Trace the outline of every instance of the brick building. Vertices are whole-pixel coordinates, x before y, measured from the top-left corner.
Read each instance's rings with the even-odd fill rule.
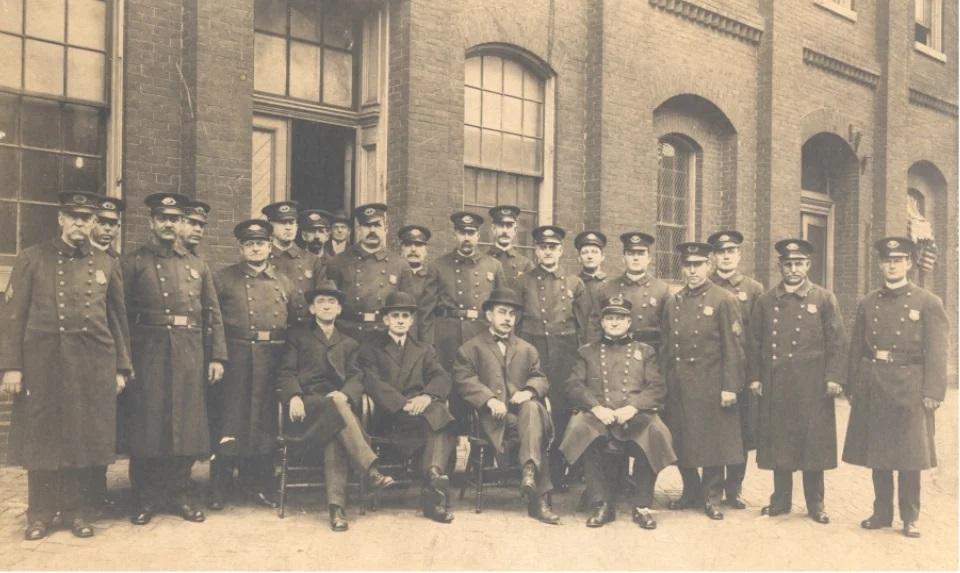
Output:
[[[232,227],[270,201],[292,197],[306,205],[335,209],[375,200],[387,201],[393,222],[419,222],[435,229],[434,257],[450,243],[449,212],[464,207],[484,208],[499,201],[521,204],[524,229],[551,221],[571,230],[600,227],[612,237],[631,227],[657,235],[656,273],[669,279],[679,274],[670,246],[682,240],[703,238],[721,226],[736,226],[748,237],[744,269],[769,285],[776,275],[772,241],[802,232],[824,254],[814,269],[815,280],[835,290],[848,317],[862,292],[879,284],[871,241],[886,234],[906,232],[910,214],[929,219],[943,254],[935,272],[919,279],[943,297],[952,316],[957,313],[957,2],[953,0],[793,0],[202,0],[0,0],[0,216],[0,287],[17,251],[53,233],[56,191],[67,188],[99,189],[125,198],[133,207],[124,220],[123,249],[142,242],[147,232],[143,197],[155,191],[182,191],[214,205],[205,251],[216,267],[236,259]],[[612,248],[606,266],[615,271],[620,259]]]

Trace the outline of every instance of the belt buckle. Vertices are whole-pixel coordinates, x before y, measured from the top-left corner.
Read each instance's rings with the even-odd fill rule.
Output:
[[[362,321],[365,322],[372,322],[376,321],[376,313],[370,313],[364,312],[366,313],[362,313]]]
[[[188,326],[188,317],[181,315],[175,315],[173,318],[173,326]]]
[[[479,315],[478,311],[475,309],[470,309],[466,310],[466,317],[472,319],[476,319],[480,316]]]
[[[891,353],[887,350],[876,350],[875,353],[875,360],[883,362],[888,362],[892,361]]]
[[[260,330],[256,332],[256,341],[269,341],[271,338],[271,332],[267,330]]]

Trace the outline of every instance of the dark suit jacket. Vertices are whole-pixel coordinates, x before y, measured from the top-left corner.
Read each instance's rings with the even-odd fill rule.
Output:
[[[400,412],[408,399],[424,394],[430,395],[433,400],[423,414],[432,429],[437,430],[454,420],[445,404],[452,384],[449,374],[443,369],[433,346],[419,341],[408,335],[401,350],[387,332],[372,335],[360,348],[357,361],[363,376],[363,385],[366,392],[374,401],[377,406],[393,413]]]

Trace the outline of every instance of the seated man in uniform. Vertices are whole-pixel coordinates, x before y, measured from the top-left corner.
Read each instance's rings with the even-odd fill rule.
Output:
[[[656,522],[650,511],[654,497],[654,488],[658,471],[676,461],[670,432],[656,412],[663,406],[666,388],[659,369],[654,349],[646,344],[634,341],[630,335],[632,303],[620,295],[602,300],[601,323],[603,334],[601,341],[581,346],[576,364],[563,389],[570,406],[580,411],[571,418],[559,449],[571,465],[583,456],[588,497],[594,511],[585,524],[589,527],[600,527],[614,519],[617,489],[624,466],[618,461],[605,456],[604,451],[608,446],[636,458],[635,475],[638,490],[633,515],[634,522],[644,529],[656,529]]]
[[[402,291],[388,294],[380,313],[388,332],[374,334],[360,347],[357,362],[363,374],[364,388],[376,405],[373,422],[378,434],[396,436],[402,456],[409,457],[421,449],[424,485],[421,491],[421,502],[424,516],[440,523],[451,523],[454,515],[446,510],[449,479],[444,473],[455,445],[450,423],[454,420],[445,403],[451,388],[450,375],[443,369],[433,346],[408,335],[414,325],[417,305],[413,296]]]
[[[550,385],[542,370],[536,348],[514,334],[514,329],[523,305],[519,295],[509,288],[494,289],[482,306],[489,328],[470,339],[459,348],[454,367],[454,379],[457,394],[467,403],[479,411],[480,424],[486,437],[496,448],[498,457],[504,455],[506,442],[519,442],[518,457],[522,465],[521,493],[528,498],[528,514],[539,521],[555,525],[561,520],[553,511],[548,494],[553,488],[550,476],[549,447],[553,434],[553,424],[544,403]]]
[[[312,324],[294,329],[289,333],[287,347],[282,358],[277,381],[281,399],[288,407],[289,421],[284,429],[287,441],[323,448],[324,470],[331,529],[344,532],[349,528],[344,512],[348,463],[363,471],[371,489],[381,489],[393,484],[393,479],[380,473],[377,466],[377,457],[367,442],[357,418],[349,404],[358,404],[364,390],[354,356],[359,344],[335,329],[335,321],[340,313],[343,294],[331,281],[323,281],[319,287],[306,293],[309,308],[315,319]]]

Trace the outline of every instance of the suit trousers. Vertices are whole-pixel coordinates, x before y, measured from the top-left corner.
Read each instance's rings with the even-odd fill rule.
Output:
[[[543,417],[547,415],[544,410],[538,408],[536,402],[531,400],[516,406],[510,405],[505,421],[504,443],[516,444],[517,458],[522,465],[529,461],[535,465],[537,470],[537,492],[542,495],[552,490],[553,485],[550,473],[550,453],[548,449],[547,437],[544,433],[543,429],[546,425]]]
[[[107,496],[107,472],[108,466],[94,466],[87,468],[86,477],[83,483],[83,492],[90,505],[94,507],[99,506]]]
[[[582,456],[584,473],[586,480],[586,496],[591,507],[601,503],[615,504],[622,485],[622,479],[626,473],[628,459],[627,455],[635,457],[634,472],[637,492],[634,503],[637,507],[648,508],[653,506],[656,476],[643,450],[632,443],[625,443],[625,455],[605,453],[606,445],[605,440],[597,439],[589,446]]]
[[[682,498],[697,501],[711,505],[719,505],[723,498],[724,475],[724,466],[711,466],[702,468],[702,477],[698,468],[691,468],[679,467],[683,485]]]
[[[89,479],[90,468],[65,468],[56,470],[27,470],[28,502],[27,518],[29,522],[39,521],[49,526],[55,514],[60,511],[65,523],[69,524],[75,518],[88,519],[91,512],[89,502],[83,491],[84,485]]]
[[[449,464],[456,445],[456,436],[452,431],[454,427],[453,422],[438,430],[434,430],[423,416],[412,416],[401,410],[394,414],[385,415],[374,419],[375,433],[390,438],[395,438],[403,455],[411,455],[417,450],[421,450],[421,471],[425,478],[431,467],[437,467],[441,473],[447,473]]]
[[[725,475],[724,486],[725,496],[728,501],[739,497],[742,491],[742,484],[744,480],[746,471],[746,462],[738,464],[728,465],[725,468]]]
[[[824,511],[824,499],[825,495],[824,474],[823,470],[802,470],[804,494],[808,513],[812,514]],[[788,509],[792,506],[793,470],[774,470],[774,492],[770,499],[770,504],[777,508]]]
[[[135,500],[140,506],[147,505],[157,506],[182,505],[188,503],[188,481],[185,477],[194,463],[194,456],[164,456],[147,458],[139,457],[131,457],[129,470],[131,483]]]
[[[342,507],[346,506],[346,492],[348,472],[350,464],[363,472],[361,479],[366,479],[366,472],[376,461],[376,455],[370,447],[361,428],[358,420],[347,402],[334,400],[334,404],[345,425],[337,434],[335,438],[331,440],[324,446],[323,455],[324,472],[328,505],[336,505]]]
[[[897,488],[900,516],[901,520],[905,522],[914,522],[918,520],[920,511],[921,477],[920,471],[898,471]],[[893,470],[874,470],[872,474],[875,496],[873,513],[876,517],[885,522],[892,522],[893,516],[893,495],[894,491]]]

